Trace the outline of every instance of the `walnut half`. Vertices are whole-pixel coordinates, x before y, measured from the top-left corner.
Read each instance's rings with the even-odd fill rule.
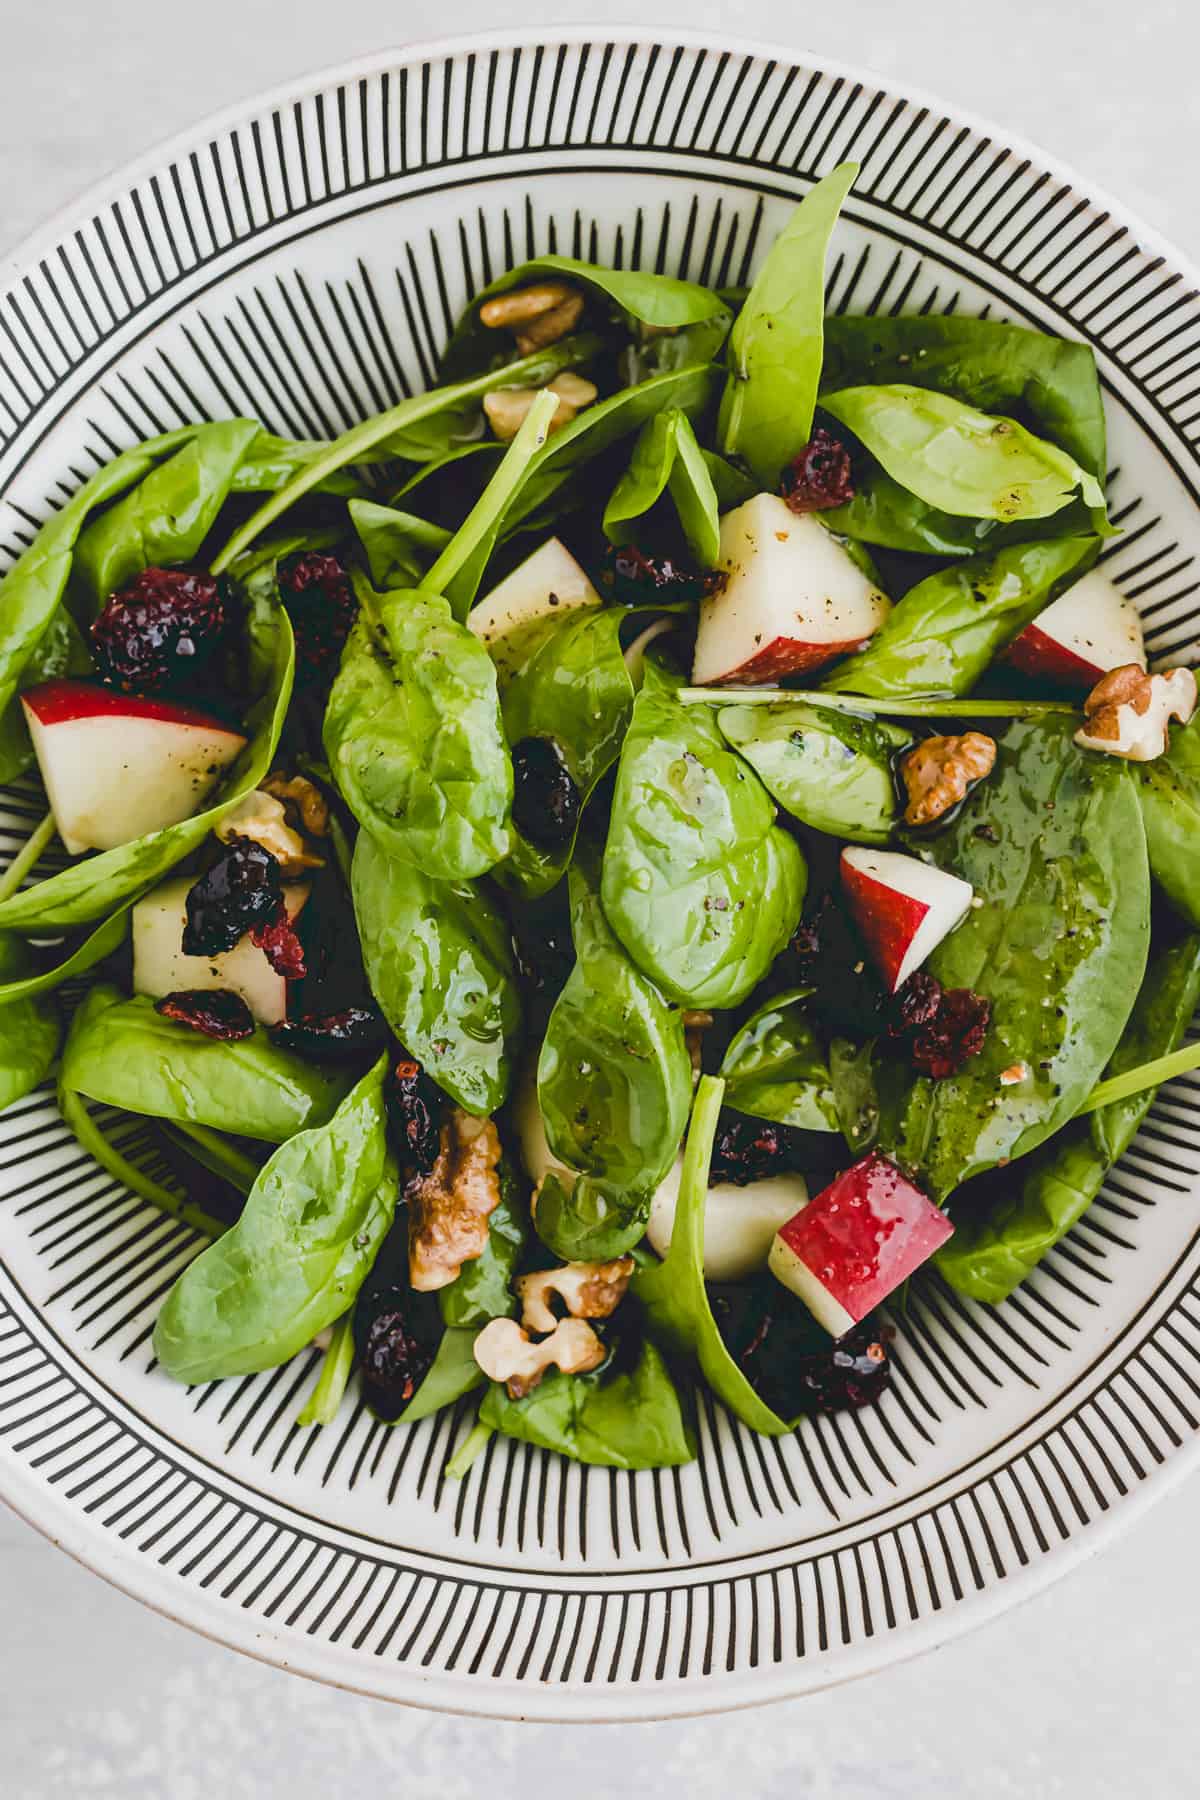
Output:
[[[971,731],[959,736],[941,736],[925,739],[901,760],[901,771],[908,797],[904,818],[907,824],[917,826],[931,824],[964,799],[970,788],[990,773],[996,761],[996,744],[992,738],[980,732]]]
[[[1148,675],[1137,663],[1130,663],[1109,671],[1091,691],[1084,703],[1086,724],[1075,733],[1075,742],[1081,747],[1140,762],[1153,760],[1165,753],[1169,745],[1169,721],[1173,717],[1185,725],[1191,718],[1197,705],[1197,681],[1193,672],[1185,667]]]
[[[279,863],[282,875],[289,877],[301,874],[305,869],[323,867],[323,858],[311,852],[304,838],[287,823],[285,806],[279,798],[261,788],[253,790],[219,821],[215,828],[215,836],[225,844],[237,837],[247,838],[258,844]]]
[[[502,1149],[492,1120],[476,1118],[456,1108],[441,1129],[439,1153],[431,1170],[411,1183],[407,1191],[409,1211],[409,1267],[411,1284],[417,1291],[434,1291],[449,1285],[458,1275],[464,1263],[478,1257],[487,1245],[490,1215],[501,1200],[498,1166]]]
[[[514,332],[517,351],[523,356],[559,341],[573,330],[583,313],[584,295],[566,282],[548,280],[509,291],[483,303],[479,312],[480,322],[492,329],[509,328]]]
[[[523,1306],[522,1323],[526,1329],[538,1332],[553,1332],[558,1322],[550,1304],[551,1297],[557,1296],[571,1317],[582,1319],[605,1318],[611,1315],[623,1297],[634,1269],[633,1257],[623,1256],[612,1261],[595,1263],[571,1262],[562,1267],[534,1272],[519,1278],[515,1285]]]
[[[501,1318],[490,1321],[474,1340],[473,1353],[476,1363],[491,1380],[505,1383],[511,1398],[521,1399],[538,1385],[549,1368],[556,1366],[565,1374],[585,1373],[599,1366],[607,1355],[603,1343],[585,1320],[569,1318],[558,1321],[550,1335],[534,1342],[515,1320]]]

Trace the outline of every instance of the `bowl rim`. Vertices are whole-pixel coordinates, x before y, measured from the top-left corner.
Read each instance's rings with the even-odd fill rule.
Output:
[[[110,1585],[164,1617],[256,1660],[365,1697],[466,1716],[564,1723],[643,1722],[749,1709],[828,1689],[926,1654],[1027,1600],[1099,1553],[1191,1472],[1200,1458],[1200,1434],[1193,1434],[1110,1510],[1028,1567],[893,1637],[882,1635],[841,1651],[825,1664],[788,1663],[705,1679],[702,1691],[692,1676],[683,1690],[631,1683],[591,1692],[535,1686],[505,1677],[468,1687],[461,1677],[406,1668],[390,1684],[348,1681],[332,1647],[311,1640],[303,1667],[293,1661],[287,1640],[236,1607],[172,1603],[170,1586],[138,1550],[109,1544],[101,1528],[71,1506],[57,1488],[48,1494],[18,1462],[7,1463],[2,1498],[30,1526]],[[484,31],[408,39],[342,62],[318,66],[267,88],[254,90],[170,133],[85,186],[0,256],[0,293],[74,228],[170,161],[265,111],[402,65],[538,45],[571,46],[600,42],[617,46],[680,47],[810,68],[832,78],[860,82],[954,120],[1064,182],[1129,231],[1141,250],[1166,260],[1191,287],[1200,289],[1200,264],[1118,198],[1033,140],[923,86],[872,67],[774,41],[659,23],[579,23],[543,28],[533,21]]]

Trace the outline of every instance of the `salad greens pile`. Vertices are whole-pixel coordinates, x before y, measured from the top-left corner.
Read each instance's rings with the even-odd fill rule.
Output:
[[[797,1223],[834,1176],[880,1165],[954,1226],[934,1259],[941,1279],[977,1301],[1000,1303],[1074,1226],[1133,1137],[1161,1078],[1200,1065],[1187,1031],[1200,995],[1200,719],[1144,742],[1161,706],[1133,614],[1096,565],[1108,536],[1104,407],[1091,349],[989,318],[825,316],[825,254],[857,170],[846,164],[812,188],[743,295],[550,255],[510,270],[469,305],[447,344],[438,385],[324,443],[281,440],[251,418],[190,425],[125,451],[79,487],[0,582],[0,780],[41,771],[51,810],[0,881],[0,1106],[55,1078],[62,1115],[107,1169],[208,1240],[165,1299],[153,1339],[163,1375],[191,1383],[264,1370],[319,1344],[324,1358],[300,1422],[328,1424],[353,1378],[379,1418],[406,1424],[455,1405],[467,1431],[449,1472],[461,1475],[492,1431],[611,1468],[673,1466],[693,1456],[697,1381],[755,1431],[784,1434],[806,1413],[874,1401],[887,1385],[886,1283],[852,1306],[834,1263],[792,1280]],[[80,772],[116,742],[136,783],[193,786],[156,829],[120,836],[121,781],[96,849],[39,875],[40,854],[83,808]],[[139,1115],[174,1176],[165,1184],[113,1143],[93,1107]],[[840,1296],[836,1342],[812,1299],[812,1283]],[[196,732],[238,752],[192,769]],[[707,686],[689,686],[698,634],[710,645]]]

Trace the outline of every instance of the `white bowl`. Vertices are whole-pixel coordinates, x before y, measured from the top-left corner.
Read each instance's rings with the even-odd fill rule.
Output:
[[[460,1486],[440,1474],[449,1447],[468,1427],[458,1413],[390,1432],[352,1405],[320,1432],[293,1424],[315,1355],[268,1375],[187,1392],[151,1370],[148,1339],[157,1304],[192,1249],[188,1232],[120,1191],[80,1151],[43,1090],[0,1120],[0,1491],[24,1516],[126,1591],[219,1640],[309,1675],[388,1698],[470,1712],[563,1719],[652,1717],[752,1704],[871,1671],[989,1616],[1086,1556],[1195,1459],[1200,1412],[1199,1077],[1173,1083],[1081,1226],[1006,1306],[988,1311],[927,1286],[899,1324],[896,1387],[877,1410],[810,1422],[783,1441],[759,1439],[708,1406],[694,1466],[634,1475],[584,1469],[498,1438]],[[1198,616],[1200,309],[1183,259],[1038,153],[933,101],[907,98],[853,72],[692,36],[565,30],[543,44],[526,32],[381,56],[250,103],[152,154],[17,252],[0,305],[0,542],[11,557],[49,507],[111,449],[200,413],[252,412],[286,434],[327,434],[428,381],[450,321],[482,277],[548,247],[738,283],[816,175],[851,156],[864,164],[833,246],[830,303],[859,310],[982,309],[1095,345],[1109,402],[1117,539],[1110,566],[1142,606],[1155,655],[1191,653]],[[15,845],[38,809],[16,795],[5,823]]]

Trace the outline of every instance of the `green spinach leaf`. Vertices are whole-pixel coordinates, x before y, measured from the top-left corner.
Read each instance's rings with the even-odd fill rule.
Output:
[[[628,467],[611,496],[603,516],[603,529],[612,543],[627,543],[636,533],[631,523],[641,519],[668,490],[686,539],[701,568],[712,568],[720,558],[718,496],[707,464],[688,416],[674,407],[656,415],[642,429],[636,441]]]
[[[841,663],[822,685],[830,691],[846,691],[886,700],[922,695],[961,695],[969,693],[993,659],[1056,595],[1086,571],[1096,556],[1098,539],[1079,537],[1013,546],[985,553],[927,577],[901,598],[867,648]]]
[[[386,1054],[350,1092],[327,1124],[300,1132],[279,1148],[260,1171],[237,1223],[190,1264],[169,1293],[154,1330],[154,1352],[167,1374],[188,1384],[261,1371],[287,1360],[350,1308],[394,1217],[399,1173],[387,1147],[384,1086],[389,1060]]]
[[[486,1380],[474,1358],[473,1349],[479,1326],[466,1328],[447,1327],[441,1338],[433,1362],[409,1404],[393,1423],[398,1425],[416,1423],[452,1404]]]
[[[364,499],[350,500],[348,511],[367,559],[372,585],[380,590],[421,588],[430,565],[451,538],[450,531],[410,513]]]
[[[856,542],[929,556],[948,557],[970,556],[1014,543],[1085,534],[1092,530],[1092,514],[1082,501],[1073,501],[1050,518],[1005,524],[991,518],[960,518],[930,505],[892,479],[884,470],[864,457],[868,467],[856,467],[854,499],[821,515],[829,528]]]
[[[1134,765],[1145,828],[1151,872],[1175,908],[1188,923],[1200,928],[1200,716],[1173,731],[1167,753],[1151,762]]]
[[[0,957],[0,1008],[50,993],[68,981],[82,975],[120,948],[129,933],[129,909],[135,903],[132,896],[56,963],[48,967],[36,967],[31,958]],[[0,944],[7,942],[6,936],[0,935]]]
[[[464,883],[440,883],[413,865],[388,857],[365,831],[359,835],[354,852],[352,886],[365,970],[375,998],[397,1038],[458,1105],[476,1116],[490,1115],[504,1102],[520,1034],[521,1010],[506,922],[483,889]]]
[[[810,437],[823,359],[825,263],[829,241],[842,205],[857,174],[858,165],[845,163],[813,187],[774,243],[734,323],[727,347],[728,376],[721,404],[717,432],[717,448],[747,464],[761,486],[774,491],[783,468],[798,454]]]
[[[726,1082],[725,1103],[738,1112],[811,1131],[836,1131],[839,1127],[829,1068],[819,1042],[803,1008],[808,989],[779,994],[760,1006],[730,1040],[719,1072]]]
[[[59,1049],[61,1027],[57,1006],[46,992],[29,988],[32,953],[20,938],[0,933],[0,1111],[37,1087],[47,1077]],[[24,987],[24,996],[8,991]]]
[[[770,793],[793,817],[820,831],[858,843],[887,843],[897,822],[898,811],[893,762],[898,752],[912,743],[910,735],[900,727],[799,703],[767,707],[735,705],[720,708],[716,722],[728,743],[751,764]]]
[[[675,681],[649,659],[621,754],[603,866],[602,899],[611,926],[639,967],[680,1005],[730,1007],[746,999],[796,928],[805,891],[806,869],[796,842],[774,824],[775,806],[754,771],[724,744],[712,706],[680,704]]]

